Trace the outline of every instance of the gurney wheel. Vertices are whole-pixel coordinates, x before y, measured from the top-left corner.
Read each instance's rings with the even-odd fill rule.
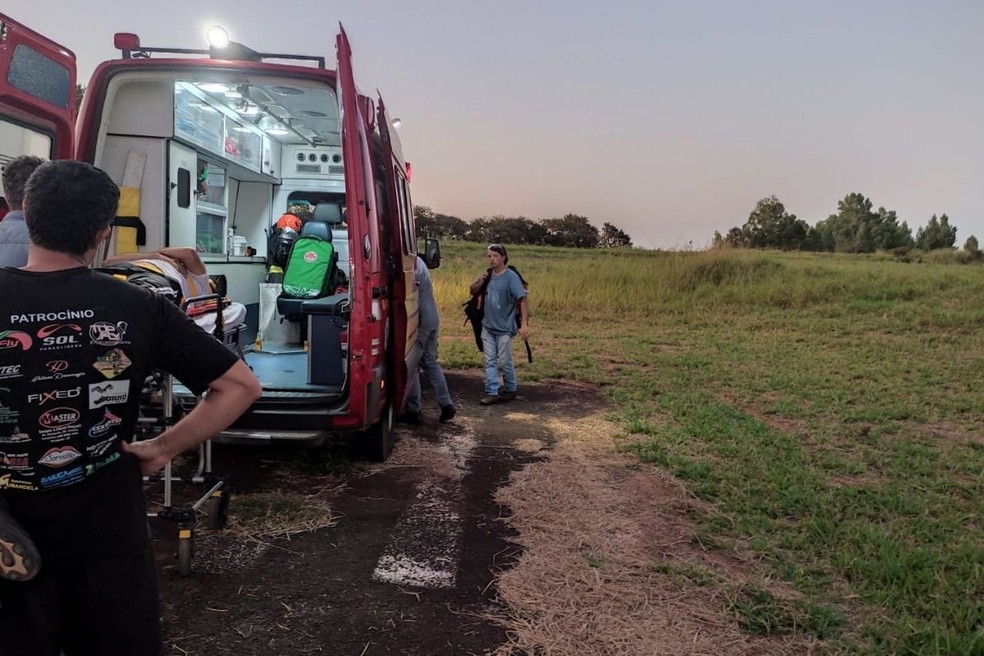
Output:
[[[178,552],[178,567],[180,576],[185,577],[190,576],[193,557],[194,556],[193,533],[192,529],[179,529]]]
[[[206,528],[210,530],[222,530],[226,525],[228,518],[229,494],[224,490],[220,489],[213,492],[205,505],[206,517]]]

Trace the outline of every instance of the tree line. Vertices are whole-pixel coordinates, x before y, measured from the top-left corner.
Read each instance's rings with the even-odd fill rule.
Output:
[[[417,230],[420,234],[430,237],[488,243],[499,242],[510,244],[541,245],[580,248],[604,248],[631,247],[632,243],[629,235],[611,223],[605,222],[600,230],[589,222],[587,217],[574,214],[568,214],[560,218],[532,220],[525,217],[507,217],[499,215],[477,218],[467,221],[457,217],[435,212],[428,206],[413,206]]]
[[[957,238],[957,227],[951,225],[946,214],[932,216],[926,226],[918,228],[915,235],[905,221],[899,222],[896,212],[880,207],[875,211],[871,200],[860,193],[850,193],[838,202],[837,212],[811,226],[787,211],[782,202],[774,195],[758,201],[745,224],[740,227],[733,227],[724,235],[716,231],[713,240],[713,246],[855,253],[869,253],[881,250],[902,250],[917,248],[923,250],[954,249]],[[971,235],[964,244],[964,250],[975,258],[981,254],[976,237]]]

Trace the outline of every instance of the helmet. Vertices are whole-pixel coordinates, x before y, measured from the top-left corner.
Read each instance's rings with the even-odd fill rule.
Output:
[[[274,266],[285,268],[294,242],[298,239],[299,233],[295,230],[288,227],[273,234],[268,243],[268,251],[269,263]]]
[[[300,233],[302,225],[301,220],[293,214],[289,213],[285,213],[276,221],[275,228],[278,230],[290,229]]]

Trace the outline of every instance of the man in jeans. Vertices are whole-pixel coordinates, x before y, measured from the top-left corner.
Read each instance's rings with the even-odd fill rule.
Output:
[[[419,318],[417,342],[421,345],[423,352],[418,370],[410,377],[406,409],[399,419],[403,422],[410,424],[420,424],[421,398],[420,371],[423,371],[434,390],[435,396],[441,410],[440,419],[442,423],[454,418],[456,412],[443,371],[437,360],[439,317],[430,276],[424,261],[418,256],[416,260],[415,279],[419,295]]]
[[[485,394],[480,401],[480,405],[490,405],[515,399],[518,388],[512,354],[512,340],[517,333],[516,312],[518,304],[521,318],[518,334],[525,340],[529,340],[529,306],[526,291],[518,274],[507,267],[508,257],[505,247],[500,244],[491,244],[486,251],[490,268],[470,286],[471,295],[477,295],[485,286],[484,315],[482,326],[482,337],[486,371]],[[502,390],[499,381],[500,367],[502,376]]]

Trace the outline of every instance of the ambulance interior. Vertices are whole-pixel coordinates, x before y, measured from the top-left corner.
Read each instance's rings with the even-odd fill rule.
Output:
[[[228,296],[248,309],[238,340],[269,396],[320,404],[342,397],[346,377],[347,287],[341,284],[314,315],[300,313],[286,318],[276,308],[280,290],[267,282],[271,264],[268,247],[275,222],[290,210],[309,221],[316,216],[328,218],[324,226],[338,255],[337,265],[346,281],[351,279],[348,230],[345,220],[345,187],[336,91],[325,82],[301,78],[253,77],[241,71],[200,71],[193,72],[126,72],[115,75],[108,83],[93,160],[126,190],[137,188],[138,207],[127,211],[137,213],[145,235],[134,244],[136,231],[116,230],[110,252],[151,252],[163,247],[193,246],[212,275],[225,275]]]

